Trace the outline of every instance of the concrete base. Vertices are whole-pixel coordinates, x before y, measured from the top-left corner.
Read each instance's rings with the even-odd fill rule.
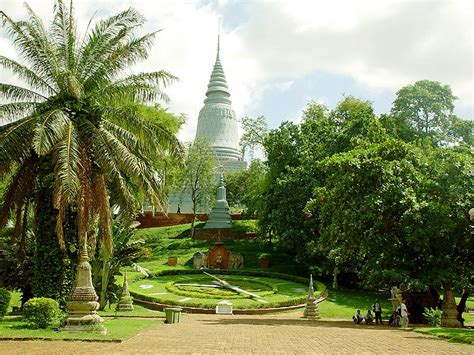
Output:
[[[118,303],[120,304],[117,304],[116,309],[118,311],[133,311],[133,304],[122,303]]]
[[[62,329],[67,332],[80,333],[86,333],[107,334],[107,330],[103,324],[103,319],[99,315],[95,314],[81,315],[77,315],[71,314],[66,321],[66,326]]]

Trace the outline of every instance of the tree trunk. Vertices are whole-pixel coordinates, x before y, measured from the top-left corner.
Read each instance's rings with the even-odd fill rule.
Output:
[[[444,293],[442,305],[442,310],[443,312],[441,322],[441,326],[444,327],[457,328],[462,326],[458,319],[457,320],[458,312],[456,306],[453,287],[448,283],[444,288]]]
[[[110,271],[110,263],[108,260],[104,260],[102,264],[103,268],[102,271],[101,282],[101,286],[99,303],[100,305],[99,310],[103,310],[105,307],[107,303],[107,290],[109,281]]]
[[[35,297],[49,297],[58,300],[61,304],[65,304],[74,286],[75,270],[77,263],[77,254],[73,249],[69,250],[69,246],[75,243],[75,213],[69,211],[65,219],[64,234],[69,239],[66,245],[66,250],[61,250],[59,244],[56,233],[56,224],[57,210],[53,208],[53,203],[52,199],[54,186],[54,178],[50,172],[50,164],[46,161],[41,164],[39,176],[39,183],[35,216],[35,245],[33,259],[33,267],[32,292]]]
[[[461,324],[462,327],[464,327],[464,318],[462,317],[462,313],[463,313],[466,307],[466,303],[468,298],[470,294],[465,288],[463,291],[463,293],[461,299],[457,307],[458,314],[457,319]]]

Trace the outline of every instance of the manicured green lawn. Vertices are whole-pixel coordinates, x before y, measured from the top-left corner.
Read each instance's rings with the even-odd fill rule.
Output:
[[[361,309],[361,314],[364,315],[369,308],[372,312],[371,306],[374,302],[377,298],[381,304],[382,310],[382,319],[387,322],[392,312],[392,307],[390,301],[388,301],[389,295],[384,293],[369,292],[346,290],[336,290],[330,289],[327,300],[321,303],[319,307],[321,317],[325,319],[344,319],[351,320],[357,309]]]
[[[98,339],[102,340],[109,339],[126,339],[136,334],[145,329],[164,322],[160,319],[144,319],[122,318],[105,319],[104,324],[108,331],[107,335],[96,334],[92,333],[70,333],[63,331],[56,331],[52,329],[30,329],[27,324],[21,320],[21,317],[8,317],[0,320],[0,338],[40,338],[63,339],[69,338],[88,339]]]
[[[109,317],[116,317],[114,316],[123,317],[145,317],[149,318],[158,317],[164,317],[164,312],[149,309],[143,306],[136,304],[133,305],[134,308],[133,311],[116,311],[116,304],[114,304],[110,307],[111,308],[107,307],[103,310],[98,312],[99,315]]]
[[[198,251],[205,252],[214,245],[213,241],[192,240],[190,236],[190,224],[184,224],[175,226],[140,229],[135,232],[135,238],[145,240],[147,247],[151,249],[152,255],[138,263],[152,272],[155,272],[169,268],[168,263],[168,256],[177,256],[178,260],[177,269],[192,269],[192,260],[194,253]],[[298,273],[298,269],[292,257],[284,253],[280,252],[269,251],[260,240],[236,240],[232,241],[225,241],[226,247],[232,252],[239,253],[243,256],[245,268],[258,268],[258,256],[262,253],[271,253],[269,271],[291,274]],[[241,221],[235,221],[235,228],[243,230],[252,230],[255,226],[256,221],[252,220],[245,220]],[[129,278],[131,280],[139,275],[130,271]]]
[[[182,293],[176,293],[169,289],[169,282],[188,283],[192,284],[199,283],[212,284],[212,279],[203,277],[201,273],[184,275],[166,275],[137,281],[129,285],[130,291],[132,291],[136,298],[140,298],[160,303],[173,304],[193,307],[214,308],[220,302],[224,301],[232,303],[234,308],[252,308],[275,307],[304,303],[307,293],[307,285],[302,284],[292,281],[267,277],[219,275],[219,278],[227,281],[231,284],[263,296],[261,298],[253,299],[246,295],[238,294],[229,290],[200,288],[198,294],[195,290],[189,289],[185,286],[180,288]],[[316,283],[317,290],[315,293],[317,298],[324,288],[324,284]],[[259,286],[258,281],[268,284],[268,286]],[[276,292],[270,292],[274,288]]]
[[[443,338],[449,339],[450,341],[467,343],[474,345],[474,330],[472,329],[443,328],[437,327],[438,328],[428,327],[419,327],[412,329],[416,332],[418,332],[437,336]]]

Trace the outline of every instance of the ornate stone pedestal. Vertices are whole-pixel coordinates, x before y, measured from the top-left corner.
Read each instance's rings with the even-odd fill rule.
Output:
[[[312,275],[311,273],[310,278],[310,283],[309,287],[308,296],[304,312],[304,317],[310,319],[319,319],[319,312],[315,297],[314,296],[314,291]]]
[[[125,272],[124,276],[124,280],[122,293],[116,309],[119,311],[133,311],[133,303],[132,298],[129,292],[128,287],[127,277],[127,273]]]
[[[70,300],[67,304],[67,308],[69,315],[66,321],[65,331],[76,332],[96,332],[106,334],[106,330],[103,325],[103,320],[96,312],[99,307],[98,298],[92,283],[91,272],[91,268],[87,252],[87,247],[85,244],[81,252],[80,262],[77,269],[76,280],[76,286],[73,290]]]
[[[446,327],[455,328],[462,327],[461,323],[457,319],[458,312],[455,301],[454,292],[453,287],[445,287],[444,295],[443,300],[442,307],[442,311],[441,326]]]
[[[216,204],[213,208],[209,216],[209,218],[204,227],[204,229],[213,228],[211,229],[222,228],[232,228],[232,223],[229,211],[229,207],[226,198],[226,190],[224,185],[223,174],[221,174],[220,179],[219,186],[217,191],[217,195]]]

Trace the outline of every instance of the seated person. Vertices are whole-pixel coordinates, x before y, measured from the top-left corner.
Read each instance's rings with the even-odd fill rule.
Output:
[[[399,315],[397,311],[393,311],[392,315],[390,316],[389,323],[390,326],[398,326],[400,324]]]
[[[355,324],[360,324],[362,322],[363,318],[361,314],[360,313],[360,309],[359,311],[358,309],[352,318]]]
[[[372,324],[372,323],[374,319],[370,309],[369,309],[364,317],[364,320],[366,324]]]

